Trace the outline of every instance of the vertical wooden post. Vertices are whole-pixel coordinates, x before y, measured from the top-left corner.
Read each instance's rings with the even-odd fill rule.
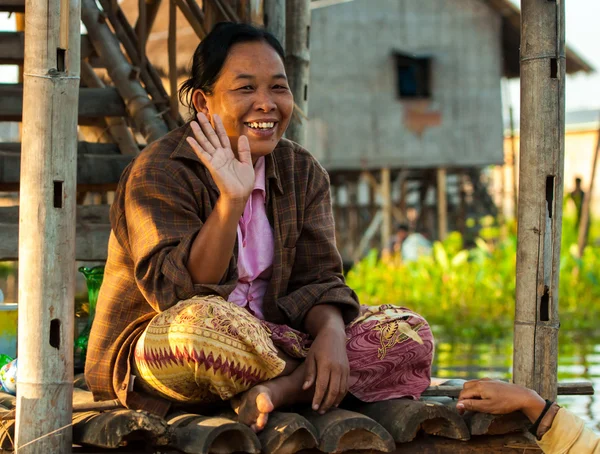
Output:
[[[513,213],[514,219],[517,219],[518,213],[518,160],[516,148],[516,141],[514,127],[514,121],[513,108],[511,105],[509,108],[510,130],[511,154],[512,173],[513,197]]]
[[[558,286],[561,238],[564,154],[564,92],[565,70],[564,0],[547,1],[523,0],[521,30],[521,129],[518,228],[514,364],[514,381],[535,390],[547,399],[555,399],[557,390],[558,306]]]
[[[596,170],[598,164],[598,160],[600,152],[600,126],[597,135],[597,140],[592,163],[590,182],[587,192],[585,194],[581,210],[581,214],[578,235],[578,253],[580,258],[582,257],[587,243],[589,227],[591,204],[595,184]]]
[[[173,0],[169,0],[169,15],[168,38],[168,60],[170,96],[170,111],[172,117],[176,119],[179,114],[179,104],[177,90],[177,48],[176,44],[177,34],[177,22],[176,5]]]
[[[294,113],[286,133],[287,138],[301,144],[305,144],[308,107],[309,56],[310,14],[310,0],[286,0],[286,48],[286,71],[288,79],[294,98],[295,104]]]
[[[387,248],[391,238],[392,232],[392,205],[391,182],[391,174],[389,168],[383,168],[381,171],[381,184],[379,185],[380,193],[382,200],[382,209],[383,217],[381,227],[381,248],[382,250]]]
[[[276,37],[284,49],[286,48],[286,0],[264,0],[264,27]]]
[[[23,133],[21,154],[19,248],[19,367],[17,383],[16,446],[18,454],[55,453],[71,452],[72,438],[71,422],[72,412],[75,257],[75,221],[78,98],[80,66],[80,0],[28,0],[26,13],[23,114]]]
[[[438,240],[443,241],[447,235],[447,204],[446,181],[446,169],[440,168],[436,169],[437,185],[437,200],[438,222]]]

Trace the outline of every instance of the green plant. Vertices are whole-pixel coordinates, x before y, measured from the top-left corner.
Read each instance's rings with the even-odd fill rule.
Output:
[[[404,263],[399,256],[380,256],[373,250],[347,274],[348,283],[359,295],[361,303],[371,305],[393,303],[406,306],[422,314],[429,322],[438,340],[452,343],[465,342],[504,343],[511,340],[513,333],[517,237],[514,223],[499,228],[489,219],[483,219],[480,237],[475,240],[475,248],[464,249],[461,234],[453,232],[442,242],[434,242],[432,255],[421,257],[415,262]],[[600,247],[592,243],[587,247],[583,258],[577,259],[575,245],[577,237],[574,217],[567,212],[563,225],[563,241],[560,267],[559,312],[563,340],[597,337],[600,333],[596,327],[600,314]],[[600,232],[600,223],[592,223],[591,232]]]

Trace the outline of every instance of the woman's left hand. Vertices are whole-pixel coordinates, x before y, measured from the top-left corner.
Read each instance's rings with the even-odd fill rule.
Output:
[[[311,346],[305,362],[306,366],[305,380],[303,386],[304,391],[308,389],[315,383],[315,391],[312,404],[312,409],[322,414],[326,412],[330,407],[339,405],[348,391],[348,380],[350,371],[346,347],[346,335],[344,329],[322,329],[316,337]]]

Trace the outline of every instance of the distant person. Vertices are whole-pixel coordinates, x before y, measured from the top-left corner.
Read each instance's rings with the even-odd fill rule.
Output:
[[[534,391],[518,385],[489,379],[467,381],[460,394],[456,408],[462,415],[466,410],[499,415],[520,411],[530,420],[532,424],[530,431],[536,438],[537,443],[544,453],[555,454],[600,454],[600,437],[591,430],[585,427],[583,420],[555,403],[543,399]]]
[[[570,198],[573,202],[575,206],[577,214],[577,226],[579,226],[581,221],[582,210],[585,193],[582,189],[581,185],[582,179],[578,177],[575,180],[575,188],[570,194]]]
[[[410,262],[415,261],[422,256],[431,255],[432,247],[431,241],[427,239],[423,230],[415,232],[410,232],[408,224],[398,224],[395,229],[395,233],[387,248],[387,252],[392,253],[400,254],[404,262]]]

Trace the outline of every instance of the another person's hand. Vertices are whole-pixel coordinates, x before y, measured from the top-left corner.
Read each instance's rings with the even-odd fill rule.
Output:
[[[545,407],[545,401],[534,391],[518,385],[495,380],[486,379],[466,381],[458,399],[457,409],[462,415],[466,410],[494,414],[506,414],[517,411],[522,411],[532,423],[535,422]]]
[[[245,204],[254,187],[255,177],[248,138],[241,135],[238,140],[237,157],[234,153],[220,117],[216,113],[213,117],[216,133],[204,113],[197,113],[198,123],[192,120],[191,125],[195,138],[187,137],[188,142],[199,158],[209,171],[219,190],[221,196],[228,201],[239,202]]]
[[[346,347],[346,337],[344,329],[323,329],[317,336],[312,344],[306,359],[306,371],[303,389],[307,390],[315,383],[315,391],[312,404],[312,409],[322,414],[326,412],[330,407],[339,405],[348,391],[348,380],[350,371]]]

